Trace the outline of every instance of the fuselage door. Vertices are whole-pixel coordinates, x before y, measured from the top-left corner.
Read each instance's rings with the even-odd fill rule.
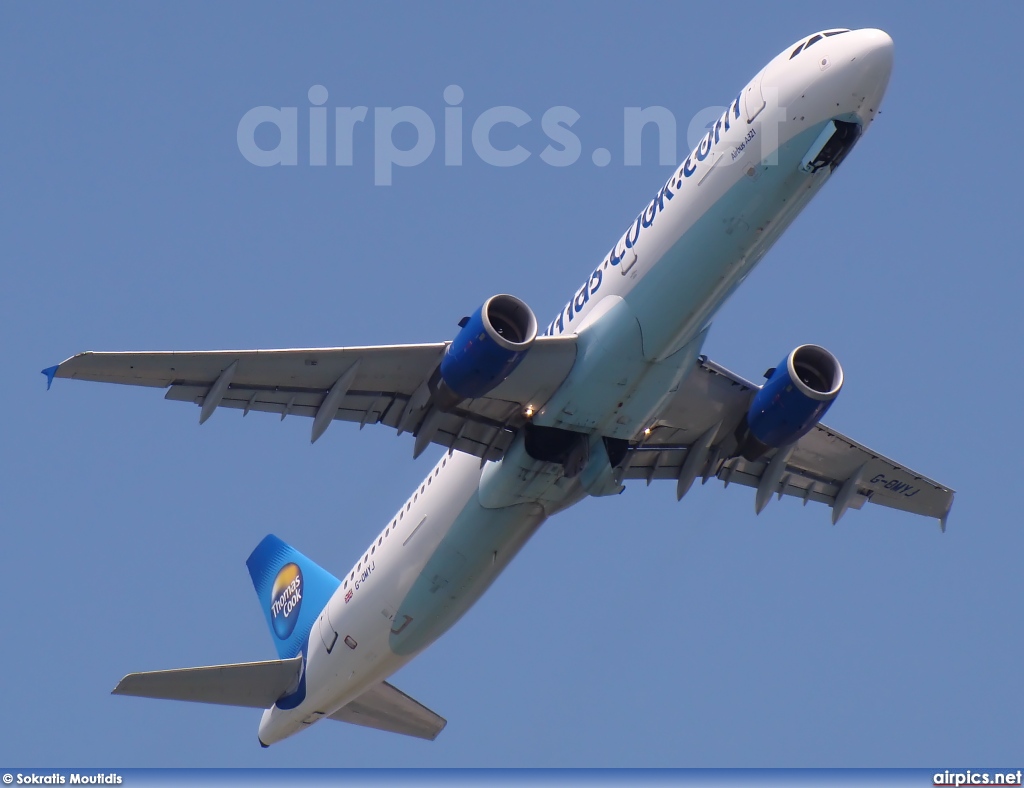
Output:
[[[329,616],[328,611],[326,607],[319,617],[318,622],[318,627],[321,639],[327,652],[330,653],[334,647],[338,639],[338,634],[332,625]]]
[[[766,106],[766,102],[762,90],[762,80],[765,72],[763,68],[757,75],[746,87],[743,92],[743,105],[745,117],[748,124],[756,118]]]

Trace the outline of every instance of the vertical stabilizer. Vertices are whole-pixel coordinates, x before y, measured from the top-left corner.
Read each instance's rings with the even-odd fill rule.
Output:
[[[289,659],[302,652],[314,622],[340,584],[338,579],[274,535],[268,535],[260,543],[245,562],[247,566],[279,655],[283,659]]]

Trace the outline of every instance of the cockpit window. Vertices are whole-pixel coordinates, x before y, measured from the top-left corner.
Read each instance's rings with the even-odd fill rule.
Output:
[[[791,54],[789,59],[793,59],[795,57],[801,52],[812,46],[824,37],[829,37],[843,33],[850,32],[848,29],[840,29],[836,30],[828,31],[821,34],[816,34],[807,41],[800,44],[795,48]]]

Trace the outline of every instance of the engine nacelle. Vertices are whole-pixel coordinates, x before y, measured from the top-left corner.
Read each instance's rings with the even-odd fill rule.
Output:
[[[537,317],[524,302],[510,295],[502,294],[490,298],[468,318],[463,321],[461,330],[449,346],[441,362],[440,375],[442,383],[460,399],[481,397],[486,394],[507,378],[520,362],[536,338],[538,329]]]
[[[818,423],[837,396],[843,384],[843,371],[837,359],[823,347],[808,344],[797,347],[772,371],[765,384],[755,395],[745,418],[738,431],[739,446],[737,451],[749,460],[756,460],[770,449],[785,446],[798,440]]]

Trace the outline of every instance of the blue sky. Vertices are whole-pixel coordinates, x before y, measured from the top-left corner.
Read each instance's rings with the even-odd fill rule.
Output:
[[[5,5],[0,33],[0,200],[4,263],[0,268],[0,317],[4,336],[2,533],[7,592],[0,669],[6,721],[0,759],[28,766],[1019,766],[1023,725],[1020,495],[1021,285],[1019,4],[981,4],[955,15],[898,4],[752,4],[593,4],[158,5]],[[79,351],[327,346],[446,340],[487,295],[514,292],[546,323],[666,178],[653,137],[645,138],[642,166],[623,165],[623,108],[661,104],[677,116],[681,156],[690,119],[706,107],[724,105],[775,54],[815,29],[880,26],[896,40],[896,65],[881,117],[830,183],[719,314],[705,352],[742,375],[756,377],[798,343],[819,342],[842,359],[847,385],[826,419],[836,429],[958,490],[949,528],[878,507],[852,512],[834,528],[826,508],[785,500],[754,517],[752,490],[709,483],[676,504],[671,485],[632,485],[617,499],[590,500],[549,521],[482,601],[447,635],[393,678],[394,683],[450,720],[433,744],[327,722],[265,752],[255,741],[259,712],[108,696],[125,672],[272,658],[275,654],[243,562],[265,533],[274,532],[334,572],[343,572],[435,460],[431,452],[413,462],[411,437],[338,423],[310,447],[307,421],[221,411],[199,429],[197,408],[162,401],[160,391],[57,381],[49,393],[38,371]],[[446,86],[462,87],[467,146],[463,166],[445,167],[441,140],[423,165],[395,169],[392,186],[375,186],[372,124],[356,127],[352,167],[308,165],[307,90],[325,86],[328,106],[421,107],[441,130]],[[235,137],[240,118],[256,106],[299,107],[299,165],[261,168],[242,157]],[[468,124],[486,108],[518,106],[534,120],[496,142],[524,145],[532,155],[518,167],[489,167],[470,151]],[[554,105],[574,108],[583,155],[567,168],[543,163],[539,117]],[[612,152],[608,167],[591,162],[596,147]]]

